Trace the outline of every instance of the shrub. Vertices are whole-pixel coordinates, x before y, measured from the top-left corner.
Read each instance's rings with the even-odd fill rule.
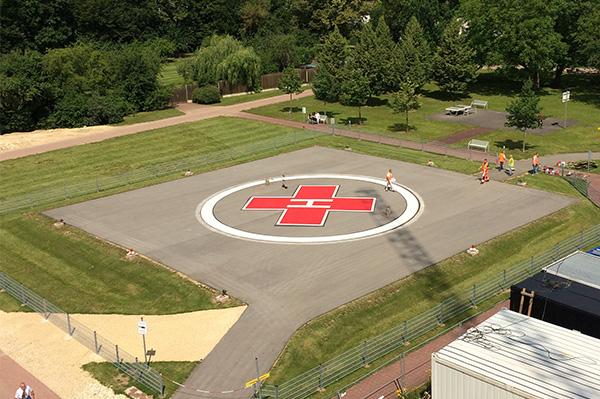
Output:
[[[209,85],[205,85],[207,86],[200,87],[194,90],[192,94],[192,99],[194,103],[207,104],[211,104],[220,102],[221,95],[219,89],[215,86]]]

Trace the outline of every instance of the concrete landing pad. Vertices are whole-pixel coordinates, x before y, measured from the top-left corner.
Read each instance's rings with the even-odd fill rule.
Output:
[[[574,203],[575,199],[523,187],[494,182],[481,185],[478,178],[429,167],[325,148],[314,147],[208,173],[48,211],[47,215],[57,218],[107,240],[136,251],[217,289],[224,289],[249,305],[243,316],[185,382],[188,387],[213,391],[237,389],[256,376],[255,358],[259,359],[261,375],[268,371],[295,330],[314,317],[389,284],[468,248],[503,234]],[[251,196],[293,196],[299,185],[340,185],[336,196],[376,198],[374,212],[331,212],[322,227],[277,226],[282,210],[242,210]],[[197,215],[203,204],[217,193],[252,182],[256,184],[225,197],[215,205],[213,213],[218,220],[238,230],[277,236],[316,236],[342,234],[376,228],[389,222],[406,210],[406,200],[396,192],[385,192],[383,179],[391,167],[399,185],[415,193],[419,200],[420,212],[414,219],[399,227],[373,237],[333,243],[274,243],[234,237],[207,226]],[[280,178],[282,174],[289,176],[320,174],[353,175],[374,178],[376,182],[330,178],[286,180],[287,190],[278,181],[268,186],[257,183],[266,177]],[[248,397],[247,390],[227,397]],[[386,207],[391,205],[392,215],[385,216]]]

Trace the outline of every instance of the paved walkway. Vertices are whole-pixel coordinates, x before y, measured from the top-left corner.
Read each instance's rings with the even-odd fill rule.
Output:
[[[59,396],[34,376],[3,352],[0,350],[0,398],[13,398],[21,382],[23,382],[32,387],[38,399],[59,399]]]

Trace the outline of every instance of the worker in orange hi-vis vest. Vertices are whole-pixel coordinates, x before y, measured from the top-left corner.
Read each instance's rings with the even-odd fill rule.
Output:
[[[392,185],[392,184],[395,180],[392,174],[392,170],[390,169],[389,169],[386,175],[386,183],[385,190],[388,191],[394,191]]]
[[[484,165],[483,171],[481,183],[482,185],[484,182],[488,182],[489,180],[488,171],[489,173],[489,165],[488,163],[485,167]]]
[[[497,169],[500,171],[504,170],[504,162],[506,161],[506,157],[504,151],[501,151],[498,157],[499,168]]]
[[[486,169],[489,169],[489,161],[488,163],[487,159],[484,159],[483,163],[480,165],[479,170],[482,170],[482,172],[485,172]],[[484,177],[483,173],[481,179],[483,182]]]
[[[539,164],[538,153],[535,153],[535,154],[532,159],[532,173],[530,174],[535,175],[537,172],[537,168]]]

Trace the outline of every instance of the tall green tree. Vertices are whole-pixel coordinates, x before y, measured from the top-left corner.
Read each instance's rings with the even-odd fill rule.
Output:
[[[456,94],[466,91],[468,83],[474,80],[476,76],[477,66],[474,61],[475,51],[469,47],[465,36],[461,34],[461,24],[459,20],[454,20],[445,29],[441,44],[438,48],[433,60],[432,76],[442,91]]]
[[[353,55],[353,59],[358,68],[364,71],[365,77],[368,78],[372,95],[378,95],[390,91],[390,88],[394,86],[394,81],[398,79],[393,75],[393,63],[392,56],[397,51],[397,47],[391,38],[389,29],[383,17],[381,17],[374,32],[370,23],[365,25],[359,37],[359,41]]]
[[[415,17],[412,17],[407,25],[400,44],[400,57],[398,61],[400,63],[399,68],[404,79],[409,80],[418,89],[425,85],[429,81],[431,73],[431,68],[432,52],[430,46],[425,37],[423,30]]]
[[[302,80],[300,78],[297,70],[292,67],[287,67],[283,72],[282,77],[278,81],[278,89],[282,91],[290,96],[289,118],[291,121],[293,102],[293,94],[299,94],[301,91]]]
[[[510,127],[514,127],[523,132],[523,152],[525,152],[526,146],[526,129],[532,129],[539,128],[538,117],[542,109],[539,105],[540,97],[536,95],[532,89],[532,80],[528,80],[523,84],[521,92],[518,98],[507,105],[506,110],[508,112],[507,119],[505,126]]]
[[[333,30],[325,39],[317,58],[318,65],[324,65],[334,80],[341,83],[343,76],[345,67],[350,55],[350,51],[347,40],[342,36],[337,26]]]
[[[358,107],[358,124],[362,125],[361,107],[366,105],[370,94],[369,80],[364,75],[360,69],[353,69],[348,74],[341,88],[340,103],[345,106],[354,106]]]
[[[324,65],[320,65],[317,69],[312,85],[314,95],[317,100],[323,101],[324,105],[324,114],[327,115],[326,107],[328,102],[331,103],[339,100],[341,86],[335,81]]]
[[[392,94],[392,99],[390,104],[394,113],[405,113],[405,130],[407,134],[409,131],[409,112],[420,108],[421,106],[420,99],[421,95],[416,93],[416,85],[409,80],[408,80],[400,84],[400,89]]]
[[[578,27],[576,37],[577,44],[579,45],[578,51],[584,63],[589,66],[600,70],[600,6],[598,1],[589,1],[584,3],[583,11],[578,22]]]
[[[499,65],[510,68],[523,67],[532,80],[534,89],[538,89],[540,85],[540,72],[554,68],[567,54],[568,46],[563,40],[562,35],[556,31],[556,22],[559,17],[557,3],[563,0],[529,0],[525,7],[520,0],[463,0],[461,7],[461,13],[465,18],[466,31],[471,45],[477,52],[479,63],[483,65]]]

